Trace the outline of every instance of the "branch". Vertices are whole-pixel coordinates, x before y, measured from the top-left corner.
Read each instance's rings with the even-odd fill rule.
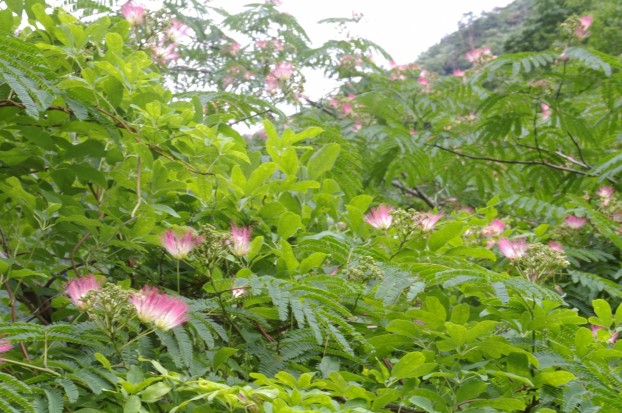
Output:
[[[433,143],[434,147],[454,154],[463,157],[470,159],[487,161],[504,164],[538,165],[547,167],[553,169],[573,173],[584,176],[597,177],[597,175],[555,164],[545,161],[533,161],[511,160],[507,160],[489,157],[472,155],[460,152]]]
[[[435,208],[436,206],[435,202],[431,199],[416,186],[412,189],[406,187],[397,180],[393,180],[392,183],[393,186],[408,194],[419,198],[423,200],[426,204],[432,208]]]

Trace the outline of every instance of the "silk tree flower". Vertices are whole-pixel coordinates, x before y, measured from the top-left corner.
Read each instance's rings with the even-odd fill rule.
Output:
[[[421,227],[422,231],[427,232],[432,230],[443,215],[444,214],[436,214],[432,212],[426,212],[428,213],[419,214],[412,218],[417,222],[418,222]]]
[[[545,103],[541,103],[540,105],[541,111],[541,115],[543,120],[547,120],[550,117],[551,113],[550,106]]]
[[[528,247],[528,245],[525,239],[519,239],[512,241],[506,238],[501,238],[498,242],[499,247],[503,255],[510,260],[514,260],[520,258],[524,256]]]
[[[246,294],[246,287],[244,286],[236,288],[234,288],[231,292],[233,298],[239,298],[244,295]]]
[[[250,248],[251,234],[252,230],[251,227],[237,227],[235,224],[231,223],[231,239],[230,248],[233,254],[239,257],[244,256],[247,254]]]
[[[463,77],[465,76],[465,72],[460,69],[456,68],[455,70],[454,68],[453,75],[456,77]]]
[[[190,27],[177,19],[171,19],[171,25],[167,32],[167,37],[173,42],[177,43],[183,38],[188,36],[190,31]]]
[[[505,229],[505,223],[499,219],[495,219],[483,228],[481,232],[482,236],[487,237],[485,238],[490,238],[501,235]]]
[[[580,39],[582,39],[588,36],[589,35],[588,31],[591,25],[592,25],[593,19],[592,17],[588,15],[589,16],[584,16],[580,18],[579,19],[579,25],[576,29],[575,32],[576,36]]]
[[[88,275],[88,276],[76,278],[69,282],[65,288],[65,292],[69,297],[72,302],[79,310],[86,310],[86,304],[82,300],[87,294],[89,292],[93,290],[98,290],[102,286],[104,279],[99,279],[94,275]]]
[[[132,26],[137,26],[141,25],[144,21],[144,17],[145,11],[144,7],[134,4],[132,0],[130,0],[121,7],[120,11],[124,18],[130,22]]]
[[[153,48],[153,52],[157,60],[161,64],[165,64],[170,61],[173,61],[179,59],[179,54],[175,50],[175,43],[169,43],[166,47],[162,42]]]
[[[12,349],[13,346],[12,345],[9,341],[4,339],[0,339],[0,355]]]
[[[418,83],[424,86],[429,86],[429,80],[427,77],[428,71],[424,69],[422,70],[421,71],[418,79]]]
[[[551,250],[556,250],[562,252],[564,252],[564,250],[561,244],[555,241],[550,241],[548,244],[549,248],[553,249]]]
[[[279,62],[275,64],[275,65],[270,74],[277,80],[281,81],[285,81],[289,80],[293,72],[293,65],[288,62]]]
[[[385,230],[391,226],[392,222],[392,214],[391,216],[392,207],[382,204],[376,208],[372,208],[369,214],[364,216],[365,221],[375,228]]]
[[[569,227],[573,229],[577,229],[581,228],[587,224],[587,218],[574,216],[575,215],[570,215],[565,218],[565,224]]]
[[[596,325],[592,325],[591,327],[591,331],[595,339],[598,339],[598,331],[601,330],[605,330],[605,328],[601,326]],[[611,336],[607,339],[607,343],[612,344],[614,344],[618,339],[619,334],[617,331],[610,335]]]
[[[176,231],[172,229],[166,230],[160,237],[163,246],[169,254],[170,254],[175,258],[181,260],[186,258],[193,249],[204,241],[203,237],[197,235],[193,229],[188,228],[183,231]]]
[[[171,296],[151,286],[144,286],[141,290],[129,297],[131,304],[135,307],[138,319],[145,323],[153,323],[156,328],[166,331],[184,323],[188,318],[187,314],[188,310],[187,304],[179,297]]]
[[[612,197],[614,190],[615,189],[609,186],[602,186],[597,190],[596,194],[601,198],[605,198],[607,199]]]
[[[474,64],[483,63],[496,57],[492,53],[491,49],[488,47],[478,49],[473,49],[466,53],[465,56],[468,61]]]

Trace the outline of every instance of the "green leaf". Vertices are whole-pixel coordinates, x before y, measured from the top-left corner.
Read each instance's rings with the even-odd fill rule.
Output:
[[[141,400],[147,403],[154,403],[160,400],[164,396],[170,392],[172,388],[171,386],[163,382],[158,382],[146,388],[146,389],[139,393]]]
[[[538,374],[535,378],[536,383],[550,385],[555,387],[562,386],[570,381],[578,379],[575,375],[567,371],[559,370],[561,371],[549,372],[542,372]]]
[[[592,317],[589,318],[590,323],[598,325],[607,328],[609,328],[613,322],[613,317],[612,313],[611,308],[608,302],[602,299],[596,299],[592,301],[592,305],[595,313],[598,318],[596,319]]]
[[[420,352],[410,352],[400,359],[393,367],[391,371],[391,377],[398,380],[415,377],[419,376],[419,367],[425,363],[426,359],[424,355]]]
[[[462,231],[466,224],[463,222],[457,221],[455,222],[450,222],[446,224],[439,230],[433,233],[430,237],[428,243],[429,247],[434,251],[438,250],[439,248],[443,246],[452,239],[461,235]]]
[[[292,212],[288,211],[280,216],[277,227],[277,231],[280,237],[286,239],[292,236],[300,229],[302,224],[302,220],[300,216]]]
[[[299,271],[304,274],[309,272],[312,269],[320,266],[325,259],[327,254],[320,252],[315,252],[310,255],[301,261],[300,264]]]
[[[329,143],[324,145],[312,155],[307,163],[307,172],[310,180],[316,180],[325,173],[331,170],[341,150],[341,146],[336,143]]]
[[[139,413],[140,411],[142,406],[141,401],[139,397],[135,395],[130,395],[132,396],[129,396],[124,404],[123,409],[123,413]]]

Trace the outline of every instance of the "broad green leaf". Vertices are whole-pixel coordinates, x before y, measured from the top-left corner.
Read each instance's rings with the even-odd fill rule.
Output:
[[[464,222],[457,221],[455,222],[449,222],[444,225],[440,230],[433,232],[429,239],[428,244],[433,251],[437,250],[443,246],[452,239],[461,235],[465,226]]]
[[[139,395],[142,401],[148,403],[154,403],[158,401],[172,390],[171,386],[163,382],[158,382],[146,388],[146,389],[139,393]]]
[[[412,352],[407,354],[398,361],[393,367],[391,371],[391,377],[398,380],[415,377],[419,376],[419,367],[424,364],[426,360],[424,355],[420,352]]]
[[[567,371],[559,370],[561,371],[547,372],[542,372],[536,375],[535,379],[536,383],[550,385],[555,387],[562,386],[570,381],[578,379],[575,375]]]
[[[329,143],[324,145],[311,156],[307,163],[307,172],[309,179],[316,180],[325,173],[331,170],[341,150],[341,146],[336,143]]]
[[[286,239],[292,236],[300,229],[302,224],[302,220],[300,216],[292,212],[288,211],[280,216],[278,224],[277,231],[280,237]]]

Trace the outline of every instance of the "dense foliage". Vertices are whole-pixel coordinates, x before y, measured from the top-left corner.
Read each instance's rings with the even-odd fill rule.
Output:
[[[277,2],[251,4],[237,16],[198,2],[182,7],[168,1],[158,10],[145,10],[136,3],[76,2],[55,9],[41,0],[9,1],[0,8],[0,410],[8,412],[431,412],[617,412],[622,410],[621,267],[622,61],[609,50],[588,47],[598,15],[570,15],[560,26],[561,37],[553,48],[497,56],[482,48],[469,51],[469,68],[446,77],[414,64],[385,68],[382,49],[362,39],[334,40],[315,48],[292,16],[280,12]],[[314,101],[303,94],[306,69],[321,70],[340,85],[333,95]],[[357,18],[328,21],[345,27]]]

